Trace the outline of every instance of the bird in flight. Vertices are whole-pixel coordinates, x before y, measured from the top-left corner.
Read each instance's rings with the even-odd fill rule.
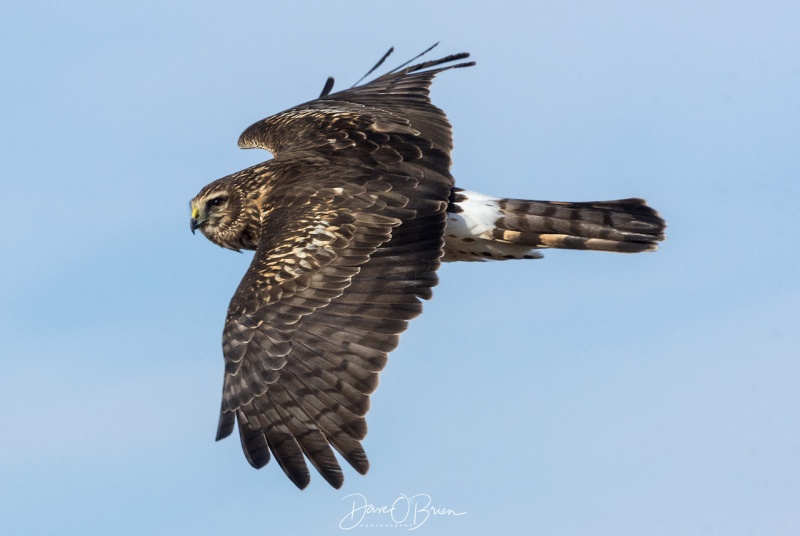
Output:
[[[664,237],[665,221],[640,198],[592,202],[555,202],[498,198],[457,188],[451,173],[452,132],[445,114],[430,102],[429,88],[437,73],[474,65],[463,52],[435,60],[409,65],[423,54],[363,85],[332,93],[333,79],[329,78],[319,98],[264,119],[247,128],[238,140],[239,147],[270,150],[274,158],[207,184],[191,202],[191,231],[200,230],[212,243],[234,250],[256,250],[253,259],[230,303],[223,331],[224,379],[217,441],[230,435],[237,424],[244,455],[253,467],[261,468],[273,457],[296,487],[305,488],[310,480],[307,460],[336,489],[345,480],[334,450],[362,475],[370,466],[361,442],[367,431],[365,417],[379,374],[410,320],[422,312],[421,300],[430,299],[440,262],[540,258],[540,248],[563,248],[632,253],[655,250]]]

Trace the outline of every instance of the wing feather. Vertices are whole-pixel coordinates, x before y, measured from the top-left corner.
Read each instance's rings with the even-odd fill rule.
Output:
[[[241,147],[260,147],[276,152],[276,158],[257,168],[269,185],[262,197],[261,234],[253,261],[230,303],[223,339],[226,368],[217,440],[231,433],[236,420],[246,457],[253,467],[262,467],[273,456],[292,482],[302,489],[310,480],[306,459],[337,489],[344,479],[333,449],[362,475],[370,466],[360,442],[367,433],[365,416],[369,408],[369,396],[377,387],[379,374],[410,320],[421,313],[421,300],[430,298],[444,242],[445,212],[453,184],[450,168],[451,131],[444,114],[429,102],[429,86],[436,73],[455,66],[420,71],[463,56],[413,66],[379,78],[369,84],[329,95],[259,122],[247,129],[240,139]]]
[[[330,94],[257,122],[246,129],[239,138],[240,148],[263,148],[275,154],[331,145],[338,149],[357,141],[348,133],[359,132],[358,137],[378,136],[373,143],[386,143],[380,135],[403,134],[427,140],[435,147],[448,152],[452,149],[451,128],[443,112],[430,103],[429,89],[434,77],[445,70],[474,65],[473,61],[440,67],[440,65],[467,58],[469,54],[461,53],[409,67],[398,72],[389,73],[361,86]],[[399,146],[392,149],[397,152],[404,151]]]

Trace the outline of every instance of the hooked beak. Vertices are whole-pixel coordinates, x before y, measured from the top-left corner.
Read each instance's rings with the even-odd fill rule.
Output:
[[[197,207],[192,207],[191,213],[190,228],[192,234],[205,223],[205,219],[201,219],[200,216],[201,216],[200,211]]]

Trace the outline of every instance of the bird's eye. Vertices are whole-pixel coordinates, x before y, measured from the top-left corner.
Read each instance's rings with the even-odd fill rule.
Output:
[[[226,196],[218,196],[220,197],[213,198],[207,201],[206,206],[209,208],[211,208],[219,206],[225,203],[228,199]]]

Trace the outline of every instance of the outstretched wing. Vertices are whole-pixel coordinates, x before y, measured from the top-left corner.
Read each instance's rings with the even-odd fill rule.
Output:
[[[328,96],[257,123],[243,134],[244,145],[264,147],[277,153],[270,165],[272,189],[264,200],[261,239],[252,263],[229,307],[223,342],[226,366],[218,439],[231,434],[236,419],[247,460],[256,468],[263,466],[273,456],[296,486],[304,488],[310,480],[306,457],[332,486],[339,488],[344,478],[331,446],[360,473],[366,473],[369,464],[359,441],[366,435],[365,415],[380,372],[409,320],[421,312],[421,299],[429,299],[442,253],[445,212],[453,182],[449,172],[450,127],[441,111],[431,105],[426,92],[437,70],[422,72],[413,67],[363,86]]]
[[[361,132],[400,133],[423,138],[439,149],[449,152],[452,148],[452,133],[444,113],[430,103],[429,88],[435,75],[449,69],[472,66],[475,62],[466,62],[433,69],[425,69],[469,57],[468,53],[461,53],[422,63],[380,77],[367,84],[325,96],[254,123],[241,134],[237,145],[242,148],[261,148],[269,151],[277,156],[284,152],[311,149],[317,150],[338,149],[361,142]]]

